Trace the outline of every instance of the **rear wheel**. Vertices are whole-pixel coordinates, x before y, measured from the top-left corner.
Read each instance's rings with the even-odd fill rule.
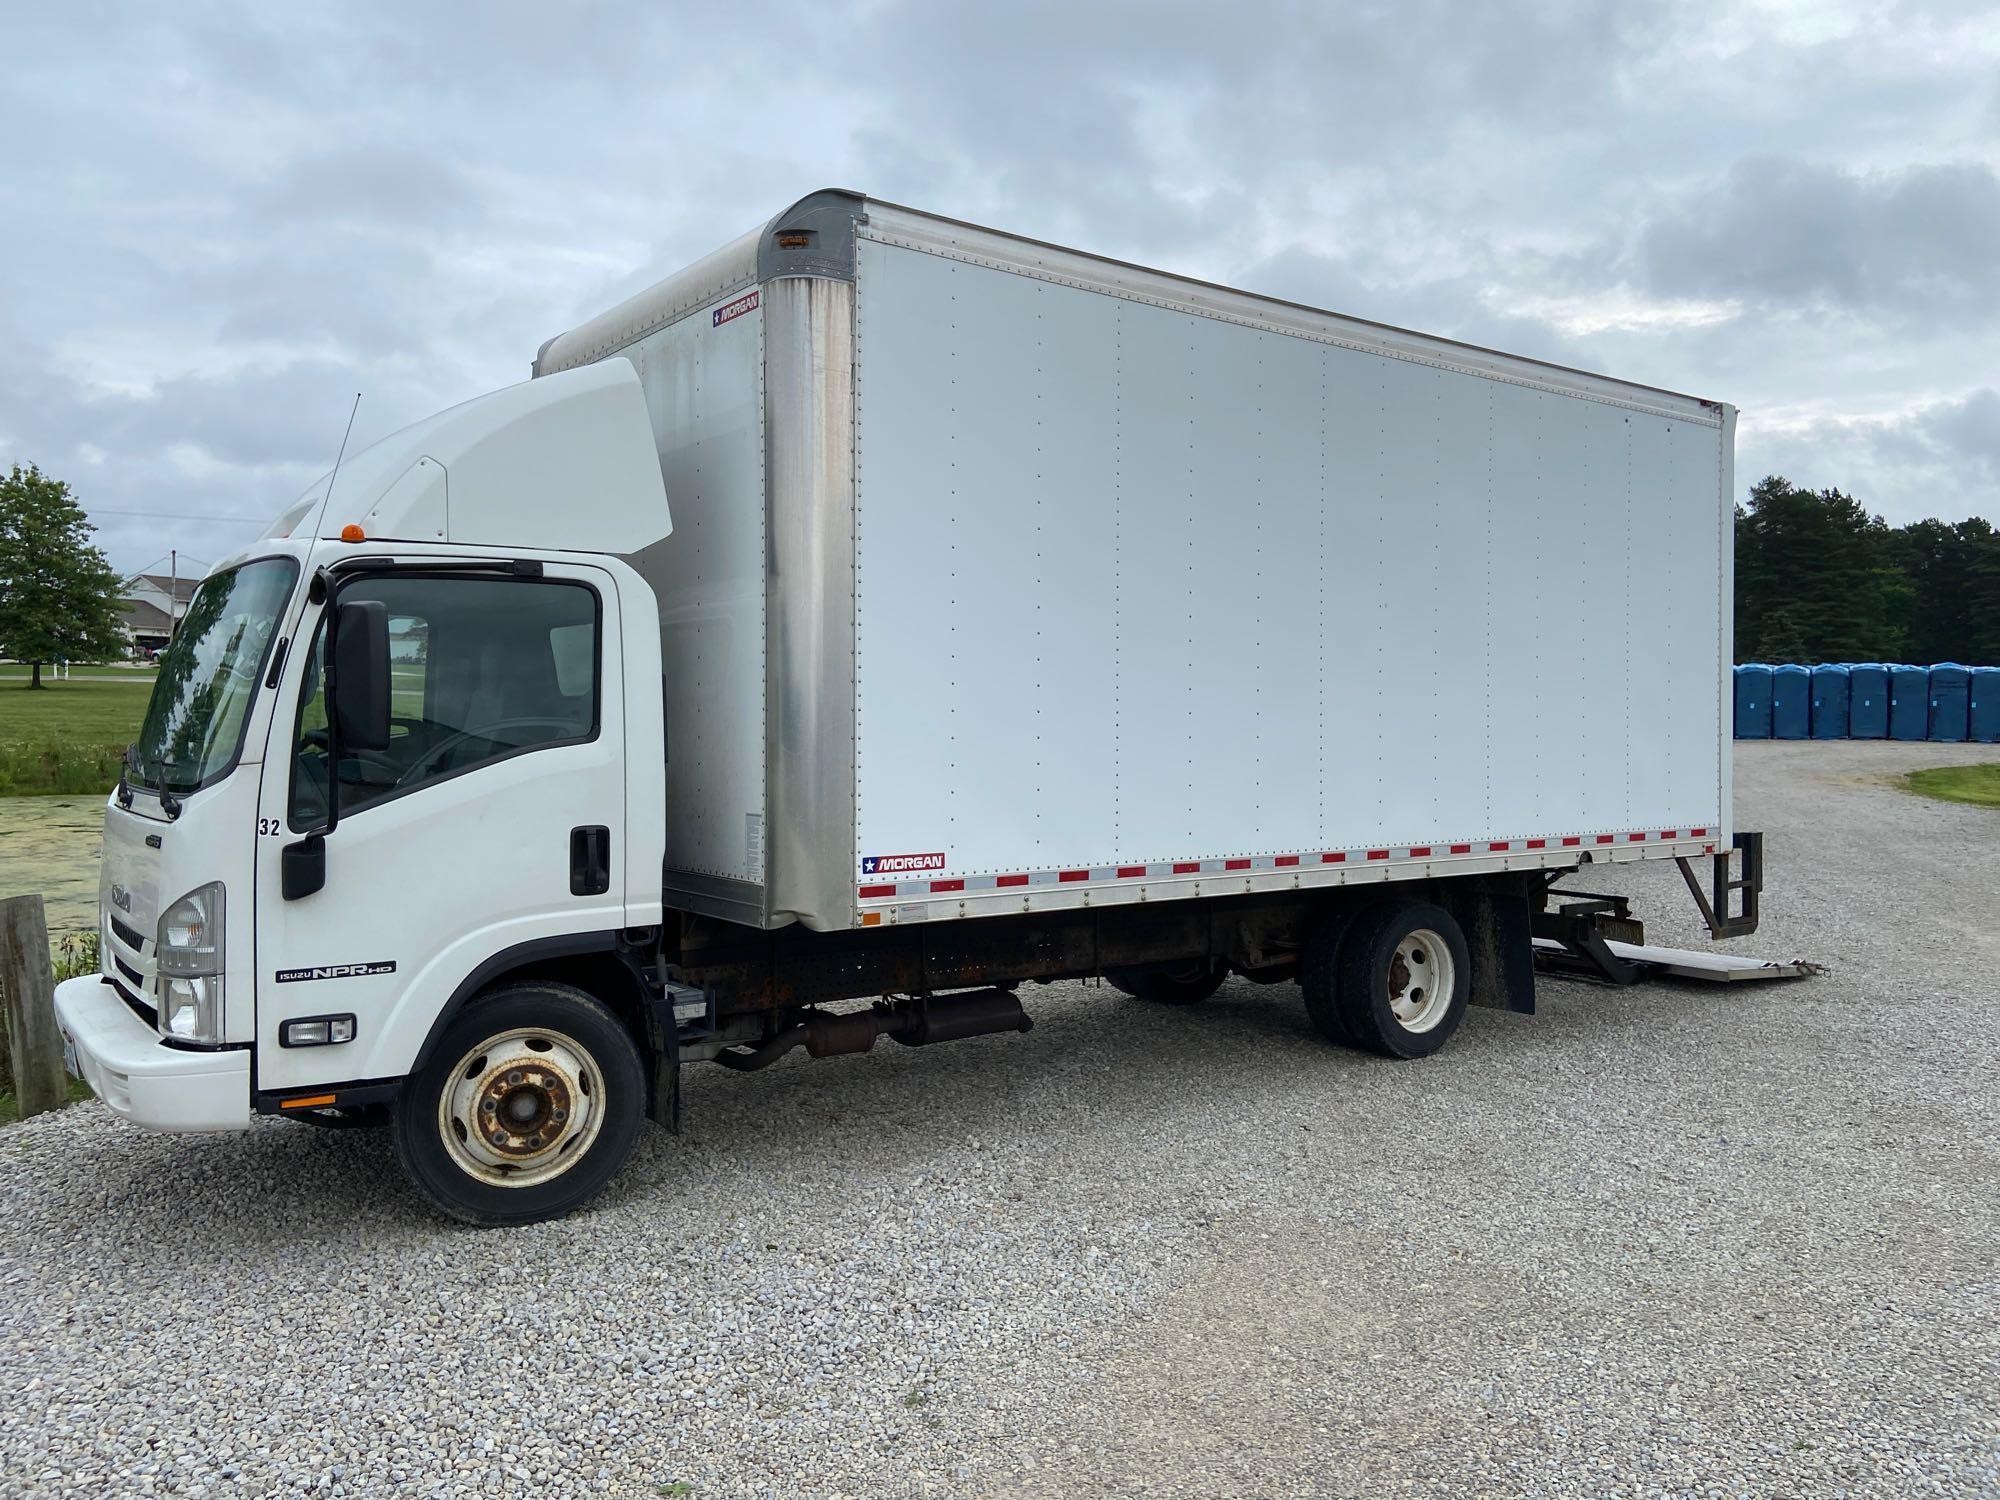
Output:
[[[1440,1049],[1463,1020],[1471,982],[1469,950],[1458,922],[1440,906],[1417,900],[1388,900],[1361,914],[1341,945],[1332,1004],[1351,1044],[1404,1060],[1429,1055]]]
[[[1308,1014],[1316,1030],[1328,1040],[1342,1046],[1357,1046],[1346,1025],[1338,1002],[1341,952],[1352,925],[1352,906],[1336,906],[1324,911],[1313,925],[1301,957],[1299,980]]]
[[[1179,1006],[1198,1004],[1212,996],[1226,977],[1226,970],[1206,959],[1195,959],[1179,964],[1140,969],[1112,969],[1104,971],[1106,981],[1125,994],[1157,1004]]]
[[[505,986],[474,1002],[445,1032],[429,1061],[408,1081],[396,1105],[394,1134],[398,1160],[423,1195],[443,1213],[487,1227],[524,1223],[560,1216],[585,1203],[622,1167],[632,1148],[644,1113],[645,1081],[639,1051],[628,1031],[600,1001],[566,985],[534,982]]]

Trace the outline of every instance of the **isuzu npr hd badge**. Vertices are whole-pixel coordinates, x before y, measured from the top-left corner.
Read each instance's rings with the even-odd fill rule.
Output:
[[[360,977],[394,973],[397,966],[394,961],[373,961],[315,966],[277,971],[275,978],[277,983],[287,983]]]

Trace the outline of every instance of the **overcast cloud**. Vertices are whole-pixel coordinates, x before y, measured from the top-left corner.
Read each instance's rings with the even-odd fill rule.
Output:
[[[240,546],[332,460],[354,391],[363,392],[356,444],[524,374],[541,340],[710,250],[815,187],[836,185],[1144,263],[1739,403],[1739,479],[1770,473],[1849,490],[1894,521],[2000,513],[2000,22],[1992,4],[1474,5],[1464,3],[929,6],[818,1],[790,7],[657,5],[37,6],[10,13],[0,186],[0,464],[33,461],[77,487],[118,566],[142,567],[172,546],[206,561]]]

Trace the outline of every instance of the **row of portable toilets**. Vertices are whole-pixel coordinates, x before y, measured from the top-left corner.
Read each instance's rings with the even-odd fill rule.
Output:
[[[1746,664],[1734,668],[1734,735],[1740,739],[1873,739],[2000,742],[2000,667],[1968,667],[1948,662],[1931,666],[1860,663],[1813,666]]]

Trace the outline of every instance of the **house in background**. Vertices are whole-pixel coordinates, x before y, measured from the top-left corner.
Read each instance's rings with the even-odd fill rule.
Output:
[[[199,581],[197,577],[182,576],[177,579],[167,574],[138,574],[126,580],[120,615],[121,624],[133,655],[143,658],[164,648],[171,636],[172,622],[184,615],[189,601]]]

